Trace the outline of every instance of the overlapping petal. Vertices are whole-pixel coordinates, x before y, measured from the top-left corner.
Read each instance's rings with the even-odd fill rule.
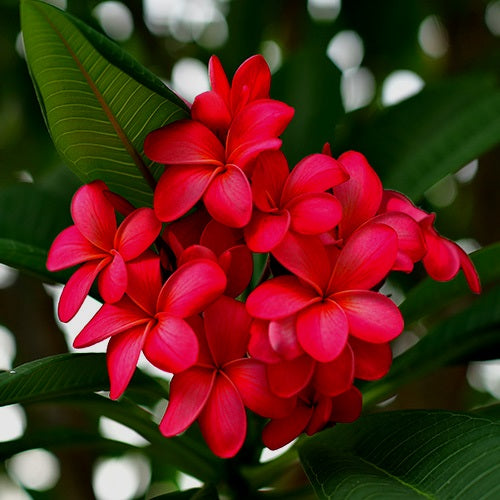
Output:
[[[370,381],[379,379],[388,373],[392,362],[392,351],[389,343],[376,344],[363,341],[355,337],[349,337],[349,343],[354,353],[354,374],[356,378]]]
[[[98,279],[98,284],[99,292],[105,302],[112,303],[116,302],[122,298],[127,288],[127,269],[123,258],[120,254],[113,250],[112,253],[112,258],[108,264],[102,269]]]
[[[289,317],[278,320],[271,321],[269,325],[269,333],[268,331],[269,342],[272,348],[282,359],[289,360],[293,359],[303,354],[303,349],[301,348],[297,338],[296,329],[296,316],[289,316]]]
[[[265,446],[272,450],[279,449],[292,441],[296,438],[303,432],[311,418],[314,410],[309,406],[301,405],[296,407],[290,416],[280,419],[274,419],[267,423],[262,432],[262,439]]]
[[[290,226],[290,213],[286,210],[269,213],[262,212],[256,209],[253,213],[250,223],[246,226],[244,231],[246,243],[251,250],[255,252],[267,252],[273,250],[284,238]]]
[[[354,378],[355,357],[349,344],[346,344],[343,351],[332,361],[325,363],[317,363],[313,379],[314,388],[323,394],[330,397],[340,394],[349,389],[353,382]]]
[[[282,398],[288,398],[297,394],[308,385],[314,372],[315,362],[310,356],[305,354],[292,360],[283,360],[277,363],[267,365],[267,375],[270,389],[273,393]]]

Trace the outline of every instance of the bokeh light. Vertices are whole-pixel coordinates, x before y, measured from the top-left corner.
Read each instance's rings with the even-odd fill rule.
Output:
[[[387,106],[396,104],[416,94],[424,87],[424,82],[420,76],[413,71],[405,70],[396,70],[387,76],[383,83],[382,90],[382,104]]]
[[[26,488],[39,491],[49,490],[55,486],[60,476],[60,468],[58,459],[51,453],[43,449],[33,449],[15,455],[7,461],[7,470],[12,477]]]

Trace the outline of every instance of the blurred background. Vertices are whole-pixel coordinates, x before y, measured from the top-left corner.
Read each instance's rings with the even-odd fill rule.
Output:
[[[383,179],[406,146],[406,155],[421,151],[443,123],[460,118],[461,111],[483,88],[498,88],[500,61],[500,0],[386,0],[375,2],[371,0],[129,0],[125,1],[55,0],[49,2],[73,14],[114,40],[189,102],[208,87],[207,64],[210,55],[218,54],[229,77],[249,55],[260,53],[266,58],[274,76],[270,95],[296,108],[296,116],[282,138],[291,166],[306,154],[320,151],[325,142],[330,142],[335,156],[350,148],[362,151]],[[48,187],[67,207],[79,181],[62,165],[43,122],[25,62],[19,22],[19,1],[0,0],[0,192],[13,184],[37,182]],[[110,457],[68,450],[57,454],[39,448],[15,456],[0,466],[0,500],[58,498],[116,500],[142,497],[151,480],[150,464],[139,452]],[[66,351],[82,324],[99,306],[89,298],[87,306],[69,325],[60,325],[54,317],[54,302],[61,290],[0,264],[0,369],[5,370],[34,359]],[[471,251],[500,240],[500,146],[494,137],[486,153],[471,160],[427,190],[423,198],[413,200],[426,209],[437,213],[437,229]],[[402,390],[392,408],[468,408],[500,398],[500,362],[488,361],[448,368]],[[24,408],[14,405],[0,409],[0,445],[44,423],[79,422],[82,417],[75,408],[64,412],[49,406]],[[92,423],[103,435],[141,446],[141,438],[105,417]],[[454,91],[457,97],[449,108],[427,116],[419,110],[418,94],[427,91],[438,100]],[[394,347],[396,355],[409,347],[426,329],[421,324],[417,330],[405,333]],[[395,301],[403,301],[405,289],[421,277],[418,273],[409,280],[393,283],[390,291]],[[416,131],[413,144],[402,144],[392,120]],[[182,488],[194,484],[188,477],[175,478]],[[414,106],[400,107],[407,100]]]

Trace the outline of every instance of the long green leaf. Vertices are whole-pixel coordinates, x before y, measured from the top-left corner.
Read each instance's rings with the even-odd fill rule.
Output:
[[[85,182],[97,179],[103,179],[112,190],[124,196],[135,205],[151,205],[155,180],[161,173],[161,167],[144,156],[143,143],[147,133],[172,121],[189,116],[187,110],[181,101],[150,73],[127,55],[116,45],[72,16],[49,5],[35,0],[21,0],[21,21],[28,63],[45,120],[57,149],[70,168]]]
[[[402,411],[376,414],[361,418],[353,424],[341,425],[304,441],[299,448],[299,454],[305,470],[319,498],[350,499],[408,499],[419,498],[448,499],[496,499],[500,493],[500,425],[498,421],[474,415],[441,411]]]
[[[364,404],[369,405],[382,399],[392,394],[402,385],[423,376],[440,367],[459,362],[463,362],[476,359],[494,359],[500,355],[500,302],[500,286],[497,286],[484,295],[478,298],[470,307],[432,327],[422,339],[415,345],[400,356],[396,358],[388,375],[382,379],[364,386]]]
[[[382,178],[385,187],[401,191],[416,201],[434,184],[448,174],[456,171],[500,142],[500,88],[495,76],[474,75],[428,85],[417,95],[401,103],[388,108],[374,119],[368,122],[361,128],[354,130],[349,137],[348,148],[356,148],[363,152]]]

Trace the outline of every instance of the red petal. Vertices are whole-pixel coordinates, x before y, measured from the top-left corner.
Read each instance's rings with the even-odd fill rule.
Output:
[[[154,328],[150,331],[143,348],[144,353],[148,360],[155,366],[165,371],[173,373],[179,372],[186,369],[195,364],[198,354],[198,343],[196,335],[193,330],[186,321],[172,316],[163,315],[158,318],[158,322]]]
[[[292,170],[284,188],[282,202],[284,203],[302,194],[311,193],[321,193],[337,185],[346,181],[349,177],[342,165],[331,157],[323,154],[312,154],[300,161]]]
[[[280,207],[280,202],[284,185],[289,174],[289,170],[287,161],[284,155],[281,151],[267,151],[259,155],[256,160],[252,175],[252,188],[254,203],[260,210],[266,212]]]
[[[286,207],[290,211],[291,219],[291,228],[295,231],[302,234],[309,235],[319,234],[333,229],[339,222],[342,216],[342,207],[339,201],[332,195],[325,193],[319,193],[315,194],[304,194],[293,199]]]
[[[218,256],[220,255],[225,251],[239,244],[243,243],[243,232],[239,229],[231,228],[212,219],[204,228],[199,240],[200,244],[209,248]]]
[[[362,396],[359,390],[353,386],[346,392],[333,398],[332,402],[333,406],[331,416],[331,421],[339,423],[350,423],[356,420],[361,415],[362,405]]]
[[[237,390],[228,378],[224,374],[217,376],[211,393],[199,417],[199,425],[204,438],[210,448],[214,454],[222,458],[228,458],[234,456],[240,449],[243,444],[245,438],[247,426],[245,408]]]
[[[481,286],[478,274],[471,260],[467,254],[459,247],[457,249],[460,261],[460,265],[464,273],[467,282],[472,292],[477,294],[481,293]]]
[[[349,389],[353,382],[354,376],[354,355],[348,343],[337,358],[327,363],[317,363],[313,379],[313,383],[316,390],[329,397],[335,396]]]
[[[296,315],[293,316],[270,322],[269,327],[269,341],[272,348],[280,357],[286,360],[294,359],[304,353],[298,342],[297,337],[295,324],[296,322]]]
[[[423,222],[425,239],[427,247],[427,252],[423,259],[423,263],[426,270],[430,277],[438,281],[448,281],[455,277],[460,268],[460,259],[456,244],[449,240],[440,236],[432,226],[432,218]]]
[[[193,119],[203,123],[206,126],[215,133],[221,133],[221,134],[227,130],[231,122],[231,115],[223,98],[217,93],[213,91],[209,91],[198,95],[195,99],[191,108],[191,115]]]
[[[68,322],[73,318],[80,308],[89,292],[93,282],[105,263],[105,261],[100,260],[88,262],[77,269],[68,281],[65,286],[60,297],[58,307],[58,315],[61,322]]]
[[[162,227],[161,222],[157,219],[153,210],[149,208],[144,207],[136,210],[127,217],[118,228],[115,237],[114,248],[118,251],[125,261],[133,260],[150,247],[158,236]]]
[[[215,56],[211,56],[208,65],[209,78],[210,80],[212,90],[219,94],[229,107],[230,92],[230,88],[228,80],[219,59]]]
[[[113,244],[113,240],[116,230],[116,221],[113,207],[104,195],[103,190],[107,190],[107,186],[101,181],[94,181],[89,184],[80,187],[73,197],[71,205],[71,214],[76,226],[82,235],[90,241],[94,245],[104,250],[110,250]]]
[[[390,368],[392,361],[392,352],[389,343],[376,344],[365,342],[355,337],[350,337],[348,342],[354,353],[354,357],[355,377],[364,380],[378,380],[387,374]]]
[[[185,249],[177,260],[177,264],[179,267],[188,262],[193,260],[197,260],[201,259],[210,260],[217,262],[217,258],[213,251],[203,246],[199,245],[192,245]]]
[[[266,447],[272,450],[279,449],[292,441],[296,438],[303,432],[312,416],[313,411],[312,407],[302,406],[297,406],[290,416],[280,419],[271,420],[264,428],[262,434],[262,440]]]
[[[143,311],[136,306],[126,295],[121,301],[116,304],[104,304],[74,340],[73,345],[76,348],[88,347],[101,341],[109,337],[140,325],[144,325],[151,321],[151,317],[145,315]]]
[[[268,328],[269,322],[262,320],[253,320],[251,326],[250,332],[251,334],[248,349],[250,356],[265,363],[275,363],[281,361],[281,359],[272,348],[269,341]]]
[[[333,404],[332,402],[332,398],[324,396],[321,396],[316,403],[315,407],[314,407],[312,416],[305,430],[306,434],[310,436],[324,429],[329,423],[330,418]]]
[[[200,200],[208,186],[214,174],[213,167],[205,165],[188,165],[186,166],[176,166],[168,167],[160,178],[154,194],[154,208],[156,215],[160,220],[169,222],[177,219],[183,215],[188,211]]]
[[[247,312],[243,303],[228,297],[222,296],[207,309],[204,314],[206,336],[209,347],[216,365],[221,366],[228,362],[236,359],[243,358],[246,352],[250,334],[249,332],[251,319]]]
[[[231,297],[236,297],[244,291],[250,282],[253,272],[253,261],[252,254],[246,245],[238,245],[221,254],[219,258],[219,264],[224,271],[227,277],[227,286],[224,293]]]
[[[224,172],[219,173],[213,177],[203,196],[203,200],[209,214],[217,221],[230,227],[243,227],[250,221],[252,210],[252,193],[249,182],[246,176],[238,167],[231,165],[226,165]]]
[[[219,166],[224,164],[224,147],[211,130],[201,123],[193,120],[179,120],[154,131],[147,135],[144,144],[144,152],[153,161],[169,165],[192,165]]]
[[[135,370],[147,333],[147,329],[141,326],[126,331],[116,335],[111,338],[108,344],[107,351],[107,366],[110,379],[110,398],[114,400],[120,397],[128,385]]]
[[[419,222],[428,217],[428,213],[416,207],[411,201],[411,200],[404,195],[398,192],[390,190],[384,190],[382,201],[379,211],[380,213],[393,212],[398,212],[407,214],[416,221]]]
[[[384,279],[392,268],[396,258],[398,246],[397,233],[391,228],[383,224],[370,223],[365,225],[353,233],[338,257],[329,286],[329,290],[336,291],[358,289],[369,289],[376,285]]]
[[[349,327],[345,313],[337,304],[327,299],[326,301],[312,305],[301,311],[298,316],[296,328],[298,340],[303,349],[315,359],[321,362],[328,362],[334,360],[343,350],[346,345]]]
[[[281,418],[289,415],[292,411],[296,402],[294,398],[284,399],[278,397],[271,392],[268,385],[266,370],[266,365],[255,360],[249,359],[241,359],[227,365],[224,370],[238,390],[245,406],[255,413],[262,416],[272,418]]]
[[[99,293],[105,302],[112,303],[119,301],[123,296],[127,288],[127,271],[124,260],[119,253],[113,252],[113,258],[111,262],[104,267],[100,275],[99,274],[98,285]]]
[[[169,402],[165,413],[158,428],[165,437],[172,437],[186,430],[198,417],[209,397],[214,384],[216,373],[214,370],[202,368],[196,366],[181,373],[176,374],[172,379],[170,386]]]
[[[214,262],[209,260],[197,260],[187,262],[175,271],[163,286],[158,299],[157,311],[167,312],[171,315],[184,318],[197,314],[203,310],[224,292],[226,285],[226,277],[220,266]]]
[[[245,240],[249,248],[254,252],[268,252],[274,249],[282,241],[286,234],[290,225],[290,215],[287,210],[270,213],[265,213],[255,209],[250,222],[244,231],[245,236]]]
[[[254,100],[259,99],[268,98],[270,89],[271,75],[269,68],[263,56],[259,55],[254,55],[243,62],[236,72],[233,78],[231,90],[231,107],[233,115],[240,111],[246,104]]]
[[[314,372],[315,362],[309,355],[304,355],[289,361],[280,361],[282,362],[267,365],[267,374],[270,390],[279,397],[288,398],[297,394],[308,385]]]
[[[313,303],[319,301],[320,299],[316,292],[309,287],[304,287],[295,276],[281,276],[264,282],[251,292],[247,299],[246,305],[248,311],[251,316],[262,319],[280,319],[291,315]]]
[[[378,292],[361,290],[359,291],[349,291],[336,293],[331,298],[341,307],[345,314],[349,323],[349,330],[350,334],[367,342],[382,343],[392,340],[402,332],[404,325],[402,316],[397,306],[387,297]]]
[[[354,151],[349,151],[340,156],[338,160],[346,170],[350,177],[348,181],[338,186],[334,189],[334,193],[343,205],[343,218],[340,225],[341,229],[341,235],[344,239],[358,227],[376,214],[381,203],[383,190],[381,182],[378,176],[369,164],[363,155]]]
[[[47,269],[50,271],[56,271],[70,267],[90,260],[100,259],[108,255],[88,241],[80,232],[75,225],[65,229],[56,237],[51,246],[48,254],[47,263]]]

